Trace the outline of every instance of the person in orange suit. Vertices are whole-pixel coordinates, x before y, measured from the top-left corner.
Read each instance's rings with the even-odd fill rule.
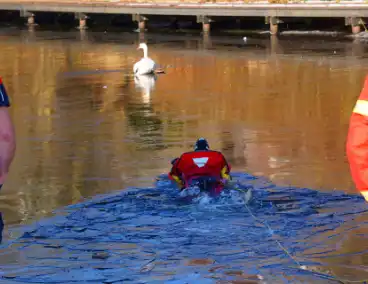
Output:
[[[346,152],[350,167],[352,177],[357,189],[362,194],[366,201],[368,201],[368,74],[365,79],[364,85],[362,90],[353,110],[350,120],[346,145]]]

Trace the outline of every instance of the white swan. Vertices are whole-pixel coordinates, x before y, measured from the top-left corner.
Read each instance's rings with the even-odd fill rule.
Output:
[[[134,74],[137,75],[142,75],[151,74],[155,73],[156,67],[157,67],[155,62],[150,58],[148,56],[148,49],[147,44],[141,42],[137,49],[143,49],[144,55],[142,59],[134,64],[133,69]]]
[[[150,94],[152,90],[153,90],[155,86],[156,76],[154,75],[136,75],[134,78],[134,83],[135,81],[136,88],[140,89],[142,92],[143,103],[148,104],[150,101]]]

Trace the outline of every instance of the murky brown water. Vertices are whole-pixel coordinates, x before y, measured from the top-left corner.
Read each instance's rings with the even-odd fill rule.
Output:
[[[212,148],[223,151],[235,170],[265,176],[280,185],[290,185],[325,190],[339,189],[348,192],[354,192],[345,153],[346,132],[351,111],[362,86],[363,79],[368,70],[367,45],[348,42],[326,41],[319,39],[289,40],[249,39],[245,46],[240,39],[193,39],[185,40],[181,37],[149,37],[149,55],[166,69],[166,74],[158,77],[153,90],[139,89],[130,75],[132,64],[141,57],[141,53],[135,50],[139,35],[119,35],[89,34],[81,39],[79,33],[21,32],[2,32],[0,47],[1,61],[0,72],[13,102],[12,112],[17,134],[17,151],[10,176],[0,195],[0,209],[7,224],[29,222],[50,214],[53,210],[100,193],[106,193],[132,186],[150,186],[157,175],[167,171],[171,159],[190,149],[196,138],[206,136]],[[343,247],[350,251],[359,250],[365,243],[352,234]],[[365,263],[358,256],[352,262]]]
[[[346,131],[349,117],[367,70],[366,45],[347,42],[326,42],[316,39],[292,42],[263,39],[249,39],[246,45],[237,39],[212,41],[211,50],[206,50],[201,41],[179,38],[159,38],[160,43],[149,44],[149,55],[167,69],[167,74],[160,76],[151,91],[138,90],[129,74],[132,64],[141,57],[141,53],[135,50],[138,34],[118,41],[118,36],[88,35],[91,41],[80,39],[78,33],[59,34],[48,32],[3,33],[0,47],[2,75],[13,101],[12,113],[16,128],[18,148],[10,176],[2,191],[0,207],[8,224],[40,217],[63,205],[78,202],[83,198],[131,186],[150,185],[156,175],[168,170],[168,161],[189,148],[198,136],[207,137],[213,148],[223,151],[237,171],[245,171],[269,177],[277,183],[330,190],[334,189],[353,190],[344,151]],[[105,70],[114,72],[91,73],[97,70]],[[103,43],[93,42],[101,38]]]

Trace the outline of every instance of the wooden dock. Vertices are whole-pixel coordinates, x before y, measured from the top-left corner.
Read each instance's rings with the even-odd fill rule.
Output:
[[[211,16],[262,17],[268,16],[281,17],[368,17],[368,2],[362,1],[341,1],[338,3],[330,1],[318,1],[292,2],[285,4],[270,3],[267,1],[242,2],[238,1],[231,2],[217,1],[209,2],[177,1],[149,1],[99,0],[53,0],[49,1],[43,0],[6,0],[8,1],[0,0],[0,10],[12,10],[42,12],[98,13],[115,14],[172,15],[198,16],[201,15]]]
[[[139,28],[144,28],[144,18],[150,15],[185,16],[196,16],[198,22],[203,23],[204,31],[209,30],[210,17],[219,17],[223,16],[238,17],[265,17],[266,23],[270,24],[272,32],[277,32],[277,25],[281,17],[302,17],[312,18],[316,17],[337,18],[345,18],[347,25],[351,25],[354,33],[360,32],[360,25],[364,22],[363,18],[368,18],[368,1],[357,0],[349,1],[295,1],[279,0],[259,1],[255,0],[233,1],[212,1],[160,0],[161,1],[150,0],[143,1],[105,0],[0,0],[0,10],[19,11],[22,16],[27,17],[34,17],[34,13],[39,12],[68,13],[77,13],[80,17],[81,21],[85,21],[84,15],[97,13],[102,14],[129,14],[133,15],[133,20],[139,22]],[[81,27],[85,26],[85,22],[81,22]],[[27,21],[31,24],[34,20]]]

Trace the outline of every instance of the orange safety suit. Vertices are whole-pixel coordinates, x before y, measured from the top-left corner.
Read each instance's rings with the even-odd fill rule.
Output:
[[[357,189],[364,197],[367,202],[368,200],[368,76],[367,74],[363,88],[353,110],[350,120],[346,146],[346,152],[350,167],[351,175]]]

